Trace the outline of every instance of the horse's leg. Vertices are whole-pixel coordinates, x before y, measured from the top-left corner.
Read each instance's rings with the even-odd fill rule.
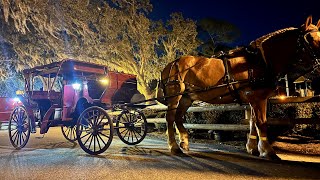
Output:
[[[280,160],[280,158],[278,157],[273,149],[269,143],[267,139],[267,120],[266,116],[267,106],[267,99],[265,99],[253,104],[252,103],[256,119],[256,124],[257,132],[259,137],[258,148],[260,155],[260,157],[264,157],[270,159],[276,160]]]
[[[252,115],[254,117],[251,117],[250,122],[250,131],[248,137],[248,139],[246,145],[247,152],[250,154],[257,156],[259,155],[258,146],[257,138],[258,134],[256,128],[256,118],[253,112]]]
[[[179,105],[176,112],[175,123],[177,128],[179,132],[180,147],[185,150],[188,151],[189,151],[189,140],[188,133],[183,124],[184,119],[183,118],[188,108],[192,105],[192,101],[189,97],[185,97],[183,96],[180,101]]]
[[[166,115],[167,129],[168,143],[169,148],[172,154],[183,154],[176,141],[175,136],[175,131],[174,124],[176,116],[177,108],[181,96],[177,96],[173,98],[171,98],[167,101],[169,102],[168,106],[168,110]]]

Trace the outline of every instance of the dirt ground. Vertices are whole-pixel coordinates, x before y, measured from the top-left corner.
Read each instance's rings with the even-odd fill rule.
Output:
[[[320,156],[320,139],[312,137],[305,136],[293,134],[289,134],[291,135],[283,135],[276,137],[275,141],[271,143],[273,147],[277,152],[291,153],[298,154],[303,154],[315,156]],[[190,142],[205,143],[215,144],[216,143],[234,146],[234,147],[238,149],[245,150],[246,139],[242,137],[243,138],[234,138],[231,140],[225,140],[219,141],[204,137],[198,136],[196,137],[191,135]],[[161,139],[165,139],[167,138],[165,132],[160,132],[157,131],[149,133],[150,136],[156,137]]]
[[[319,155],[320,157],[320,140],[312,137],[297,135],[291,135],[287,136],[279,136],[276,141],[272,144],[274,149],[277,151],[289,152],[296,153],[312,155]]]

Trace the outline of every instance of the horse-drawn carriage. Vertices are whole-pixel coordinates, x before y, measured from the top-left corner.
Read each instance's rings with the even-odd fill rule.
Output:
[[[293,79],[306,75],[314,76],[320,74],[320,19],[316,25],[312,24],[312,18],[310,15],[299,28],[292,27],[281,29],[258,38],[248,46],[234,49],[225,54],[211,58],[184,56],[168,64],[161,73],[161,79],[157,98],[143,101],[157,100],[168,106],[166,115],[169,150],[174,154],[181,154],[183,150],[189,151],[189,140],[188,133],[183,124],[184,115],[193,102],[197,100],[213,104],[248,103],[252,106],[254,115],[250,122],[250,130],[246,147],[248,153],[271,159],[279,159],[267,139],[267,120],[266,116],[268,98],[274,95],[278,80],[285,75]],[[118,133],[120,139],[129,144],[139,143],[146,136],[146,121],[144,115],[138,110],[128,111],[128,101],[136,91],[135,80],[134,76],[107,71],[107,67],[69,60],[64,61],[23,71],[26,79],[26,97],[23,101],[24,106],[16,107],[12,114],[9,125],[10,142],[17,148],[23,148],[30,137],[30,132],[34,132],[36,120],[40,123],[40,133],[46,133],[49,127],[62,125],[62,131],[66,138],[71,141],[77,140],[82,149],[91,154],[98,154],[104,152],[109,146],[112,140],[114,128]],[[33,79],[36,75],[48,80],[46,91],[33,91]],[[117,107],[123,111],[116,121],[111,120],[105,109],[113,110]],[[53,89],[54,83],[60,80],[62,91],[58,92]],[[106,82],[105,77],[109,77],[109,85],[101,86],[97,82]],[[180,144],[178,145],[175,138],[175,128],[179,133]],[[121,128],[128,132],[122,133]],[[52,84],[49,82],[54,76]],[[80,84],[71,84],[80,81]],[[125,91],[120,91],[123,86]],[[115,121],[116,127],[112,128]],[[114,106],[119,103],[123,105]]]
[[[77,141],[82,149],[89,154],[99,154],[105,151],[110,145],[115,131],[121,140],[125,143],[131,145],[140,143],[145,138],[147,131],[147,124],[145,116],[140,110],[144,105],[135,105],[131,101],[132,97],[138,95],[136,77],[133,75],[111,71],[105,66],[68,59],[62,61],[23,70],[23,75],[25,79],[25,90],[20,99],[23,105],[17,106],[12,112],[9,123],[9,136],[11,143],[15,148],[20,149],[24,147],[27,143],[31,133],[35,133],[38,125],[40,128],[40,134],[45,134],[50,127],[61,126],[62,133],[65,138],[72,142]],[[121,111],[119,115],[109,116],[110,112]]]

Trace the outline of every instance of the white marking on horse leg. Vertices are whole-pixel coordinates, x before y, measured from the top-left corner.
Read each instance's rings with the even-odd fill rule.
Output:
[[[185,150],[188,151],[189,151],[189,138],[188,133],[184,126],[183,125],[183,121],[184,121],[183,117],[189,107],[192,103],[191,99],[187,97],[182,97],[180,100],[179,106],[177,110],[176,117],[176,122],[175,120],[176,126],[177,128],[179,133],[180,147]]]
[[[258,129],[259,140],[258,145],[258,149],[260,153],[260,157],[261,157],[274,160],[280,160],[280,159],[276,154],[274,150],[268,141],[268,139],[264,134],[263,136],[260,130],[261,129]]]
[[[177,123],[176,121],[176,125],[179,133],[180,147],[185,150],[188,151],[189,151],[189,138],[188,133],[184,127],[182,123]]]
[[[257,134],[255,124],[252,119],[251,121],[250,119],[250,131],[248,137],[247,143],[246,144],[246,148],[248,153],[253,155],[257,155],[258,156],[259,154],[257,142]]]
[[[175,121],[176,110],[169,110],[167,113],[166,117],[167,125],[167,131],[166,131],[168,139],[168,145],[170,150],[172,154],[181,154],[182,152],[177,143],[175,137],[174,121]],[[168,109],[175,109],[175,107],[173,106],[168,106]]]

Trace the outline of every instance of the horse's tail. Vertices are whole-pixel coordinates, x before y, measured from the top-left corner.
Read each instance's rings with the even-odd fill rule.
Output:
[[[164,85],[162,80],[159,80],[158,84],[157,97],[156,96],[157,101],[165,105],[167,105],[167,103],[165,97],[166,95],[165,94]]]

